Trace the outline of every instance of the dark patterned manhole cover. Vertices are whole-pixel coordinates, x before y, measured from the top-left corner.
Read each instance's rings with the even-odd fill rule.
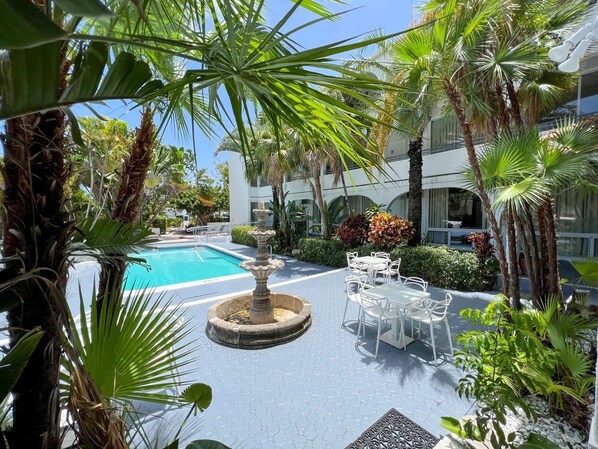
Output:
[[[349,445],[346,449],[432,449],[437,444],[439,440],[423,428],[396,410],[392,409],[365,431],[356,441]]]

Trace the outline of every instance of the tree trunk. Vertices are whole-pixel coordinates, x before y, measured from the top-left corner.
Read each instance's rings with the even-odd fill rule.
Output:
[[[511,108],[511,115],[517,127],[520,132],[523,130],[524,126],[520,108],[519,100],[516,92],[512,82],[507,80],[506,84],[509,101]]]
[[[312,172],[314,180],[314,191],[316,195],[316,201],[321,213],[321,223],[324,240],[329,240],[331,237],[330,229],[329,229],[327,212],[324,206],[323,195],[319,171],[319,163],[317,172],[313,166],[312,168]]]
[[[495,87],[495,91],[496,99],[498,107],[498,116],[500,128],[503,132],[510,133],[510,119],[508,114],[506,105],[504,99],[503,91],[500,82],[496,82]]]
[[[64,302],[67,276],[66,249],[72,230],[64,204],[64,187],[67,177],[64,159],[64,115],[57,110],[41,114],[33,114],[7,121],[4,145],[4,242],[3,253],[5,257],[21,254],[25,272],[35,271],[36,279],[20,282],[21,306],[7,313],[11,348],[15,345],[26,331],[37,327],[45,331],[42,338],[13,390],[13,427],[8,436],[10,448],[60,448],[59,409],[59,393],[58,386],[61,351],[61,327],[66,317]],[[12,278],[17,277],[21,262],[9,262],[4,269]]]
[[[344,166],[342,158],[343,157],[340,153],[338,158],[341,158],[340,171],[340,175],[339,175],[341,182],[343,190],[343,194],[345,201],[345,208],[347,215],[349,215],[353,212],[350,210],[349,203],[349,197],[347,189],[346,182],[344,176],[344,170],[345,166]]]
[[[421,135],[416,138],[409,141],[408,158],[409,156],[409,191],[408,214],[408,219],[412,222],[414,231],[414,237],[408,242],[410,246],[417,246],[421,241],[422,235],[422,183],[423,171],[422,173],[423,162],[422,149],[423,143]]]
[[[512,302],[512,307],[517,311],[520,307],[520,299],[519,272],[518,263],[517,244],[514,220],[514,212],[510,204],[505,208],[506,215],[508,242],[508,250],[510,269],[510,278]]]
[[[113,209],[110,218],[125,224],[135,223],[140,215],[141,200],[144,192],[144,185],[152,158],[155,129],[153,122],[153,112],[149,109],[145,109],[142,113],[140,126],[136,130],[135,138],[132,145],[131,152],[124,164],[121,183],[113,205]],[[97,307],[98,313],[101,309],[105,296],[116,298],[121,291],[126,265],[123,261],[118,260],[111,264],[102,265],[99,281]]]
[[[540,236],[540,268],[543,290],[543,294],[542,299],[545,300],[549,292],[549,288],[548,287],[549,283],[548,279],[549,275],[548,264],[548,236],[546,219],[545,217],[546,213],[545,206],[541,204],[536,211],[538,222],[538,229]]]
[[[459,123],[463,132],[464,142],[468,157],[469,163],[473,173],[475,186],[488,219],[496,244],[497,252],[501,270],[501,278],[503,285],[503,293],[507,298],[510,296],[509,275],[505,249],[504,244],[496,218],[493,212],[489,198],[484,187],[478,159],[475,148],[471,126],[466,116],[461,94],[450,80],[445,80],[443,84],[444,91],[457,117]]]
[[[273,184],[271,185],[272,193],[272,200],[273,208],[277,211],[280,207],[280,199],[279,190],[278,186],[277,186]],[[277,231],[278,233],[280,226],[280,219],[278,215],[279,214],[274,214],[273,217],[273,229]]]
[[[557,250],[557,237],[555,215],[552,198],[546,198],[545,214],[547,233],[547,250],[548,272],[548,292],[557,296],[562,300],[562,291],[560,281]]]
[[[535,307],[538,307],[540,298],[538,280],[536,274],[537,269],[535,261],[533,257],[529,239],[522,220],[518,213],[514,212],[513,216],[522,245],[528,276],[530,283],[532,299]]]
[[[526,205],[524,210],[525,216],[524,224],[526,226],[529,237],[530,247],[532,258],[533,274],[535,278],[535,282],[538,287],[538,302],[541,302],[545,295],[544,283],[542,273],[542,264],[540,256],[540,252],[538,245],[532,212],[530,206]]]

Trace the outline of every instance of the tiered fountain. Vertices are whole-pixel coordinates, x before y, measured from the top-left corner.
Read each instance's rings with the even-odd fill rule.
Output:
[[[238,348],[255,349],[263,348],[285,343],[298,337],[308,329],[311,323],[311,304],[298,296],[282,293],[271,293],[267,286],[268,277],[274,271],[285,266],[282,260],[268,257],[267,241],[275,234],[275,230],[265,230],[265,218],[269,212],[261,201],[258,207],[252,211],[258,216],[257,229],[248,233],[257,240],[258,245],[255,259],[241,262],[240,266],[253,274],[256,280],[256,287],[252,294],[241,295],[217,303],[208,310],[206,333],[213,340],[224,345]]]

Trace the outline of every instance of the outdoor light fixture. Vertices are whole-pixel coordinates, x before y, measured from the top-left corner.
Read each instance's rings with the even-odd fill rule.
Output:
[[[591,43],[598,33],[598,16],[596,16],[592,22],[587,22],[580,28],[570,36],[561,44],[550,49],[548,53],[549,58],[555,62],[560,63],[558,67],[562,72],[574,72],[579,70],[580,66],[580,60],[584,55]]]

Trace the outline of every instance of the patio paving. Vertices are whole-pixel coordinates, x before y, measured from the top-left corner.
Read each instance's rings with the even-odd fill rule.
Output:
[[[394,408],[437,437],[446,433],[440,426],[440,416],[460,417],[468,413],[472,403],[458,397],[455,388],[462,371],[441,356],[438,368],[433,363],[428,331],[422,327],[422,339],[410,344],[404,352],[381,342],[378,359],[373,358],[376,330],[368,326],[365,341],[356,348],[356,320],[341,330],[341,322],[345,303],[344,284],[345,270],[334,270],[285,258],[287,266],[272,276],[269,284],[272,291],[281,291],[299,295],[311,302],[313,323],[310,329],[298,339],[283,345],[263,350],[242,350],[219,346],[205,336],[206,312],[216,299],[228,294],[253,288],[253,278],[243,278],[175,291],[175,303],[181,302],[185,318],[195,329],[192,335],[196,359],[192,366],[193,374],[184,376],[185,381],[206,383],[213,388],[213,403],[205,412],[190,420],[183,433],[182,442],[205,438],[218,440],[235,449],[248,448],[344,448],[355,440],[390,409]],[[493,296],[486,294],[468,294],[455,292],[449,319],[453,336],[467,328],[458,315],[461,309],[472,307],[484,308]],[[164,442],[175,433],[188,410],[171,410],[148,420],[148,431]],[[78,278],[83,283],[85,291],[89,291],[94,267],[80,265],[71,277],[70,293]],[[448,353],[448,340],[441,329],[436,335],[438,355]],[[251,255],[255,250],[222,241],[214,244]],[[444,298],[445,290],[429,288],[433,298]],[[350,303],[347,318],[357,319],[357,307]]]

